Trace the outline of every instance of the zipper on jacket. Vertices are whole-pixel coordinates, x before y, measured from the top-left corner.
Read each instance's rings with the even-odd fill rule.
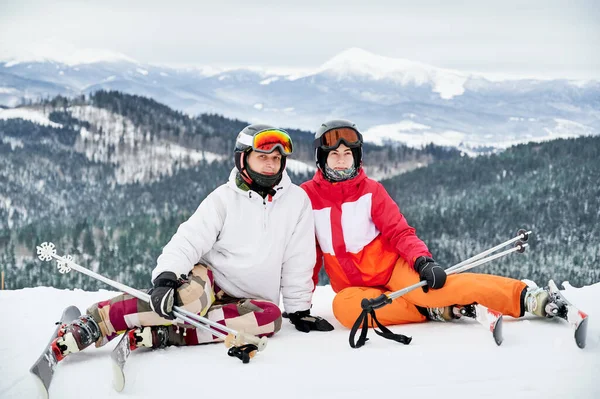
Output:
[[[266,202],[263,202],[263,230],[266,231],[267,229],[267,206]]]

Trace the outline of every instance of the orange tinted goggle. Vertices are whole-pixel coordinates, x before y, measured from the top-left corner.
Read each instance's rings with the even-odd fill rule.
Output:
[[[262,131],[253,136],[252,145],[252,150],[263,153],[272,153],[275,149],[279,149],[282,154],[287,156],[293,154],[293,143],[291,138],[285,131],[277,129],[272,129],[268,130]]]
[[[349,128],[336,128],[325,132],[322,136],[315,140],[316,145],[326,150],[336,149],[342,141],[349,148],[359,147],[362,143],[362,135],[356,130]]]

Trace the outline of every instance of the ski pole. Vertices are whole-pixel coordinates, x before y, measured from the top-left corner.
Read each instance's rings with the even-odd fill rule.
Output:
[[[261,351],[265,349],[267,342],[267,337],[259,338],[253,335],[242,333],[203,317],[188,311],[175,305],[173,312],[177,317],[193,326],[204,330],[213,334],[218,337],[224,339],[225,345],[232,346],[234,342],[239,343],[246,342],[257,346],[258,350]],[[105,277],[73,262],[72,258],[69,254],[66,258],[56,254],[56,250],[53,243],[43,242],[37,249],[39,259],[45,261],[49,261],[53,258],[58,261],[58,270],[62,273],[66,273],[73,269],[105,283],[121,291],[131,295],[145,302],[149,303],[151,296],[146,293]],[[229,335],[225,335],[222,331],[229,333]]]
[[[381,331],[374,330],[376,333],[384,338],[391,339],[404,344],[409,344],[412,338],[399,334],[393,333],[379,322],[376,317],[375,310],[393,302],[393,300],[427,284],[426,280],[389,294],[384,294],[372,299],[366,298],[362,299],[361,304],[362,311],[351,329],[349,340],[351,348],[358,348],[364,345],[367,339],[368,323],[368,316],[370,315],[373,323],[377,324]],[[518,252],[522,253],[529,244],[525,243],[532,231],[518,230],[517,236],[498,245],[446,269],[446,274],[448,275],[460,273],[504,256],[514,252]],[[515,246],[512,248],[493,255],[486,256],[514,242],[516,242]],[[360,327],[361,333],[357,342],[355,342],[354,338]]]
[[[525,248],[530,244],[524,243],[518,243],[515,247],[487,257],[478,260],[472,263],[464,264],[462,262],[447,269],[446,275],[457,274],[471,269],[514,252],[524,252]],[[387,297],[391,300],[395,299],[415,289],[427,285],[426,281],[421,281],[413,285],[387,295]]]
[[[528,245],[523,241],[527,241],[532,231],[518,230],[517,236],[498,245],[482,252],[449,268],[445,270],[447,275],[463,272],[490,261],[504,256],[514,252],[523,252]],[[375,309],[382,307],[389,303],[393,300],[415,289],[426,285],[426,281],[421,281],[413,285],[386,295],[385,293],[376,298],[370,300],[365,298],[361,304],[363,306],[371,306]],[[513,248],[488,257],[484,257],[514,242],[518,244]]]

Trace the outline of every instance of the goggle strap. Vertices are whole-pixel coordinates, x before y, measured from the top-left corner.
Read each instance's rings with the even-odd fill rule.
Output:
[[[243,144],[251,147],[253,144],[253,139],[254,137],[245,133],[240,133],[238,136],[238,141]]]

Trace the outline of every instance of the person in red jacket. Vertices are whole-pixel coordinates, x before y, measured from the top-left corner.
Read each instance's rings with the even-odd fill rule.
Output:
[[[312,202],[317,242],[317,256],[313,279],[317,284],[319,271],[323,263],[333,289],[336,293],[333,303],[334,316],[344,327],[351,328],[362,310],[360,303],[363,298],[376,298],[382,294],[396,291],[424,280],[428,283],[422,289],[413,290],[377,311],[377,317],[384,326],[431,320],[447,321],[454,318],[453,306],[477,303],[512,317],[521,317],[527,311],[540,316],[549,316],[545,308],[550,299],[547,290],[536,287],[530,288],[520,280],[486,274],[464,273],[447,276],[443,268],[435,262],[427,246],[416,234],[398,207],[381,184],[367,177],[362,167],[362,135],[354,123],[346,120],[332,120],[322,124],[315,137],[315,156],[318,169],[311,180],[301,185]]]

